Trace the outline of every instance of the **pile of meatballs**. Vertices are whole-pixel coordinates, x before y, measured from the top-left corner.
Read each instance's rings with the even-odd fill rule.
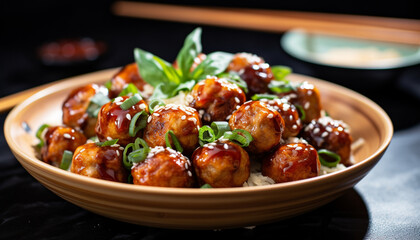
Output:
[[[341,163],[347,166],[351,164],[350,158],[352,141],[348,126],[343,122],[324,115],[320,99],[320,92],[313,84],[306,82],[296,84],[294,89],[277,95],[276,99],[250,100],[254,94],[267,93],[273,94],[268,87],[269,83],[275,79],[269,64],[260,57],[249,53],[236,53],[225,71],[237,73],[248,85],[247,93],[233,82],[212,75],[198,82],[186,96],[186,101],[181,104],[173,103],[155,107],[150,115],[149,100],[151,87],[139,74],[137,63],[129,64],[120,69],[112,78],[109,86],[90,84],[74,89],[68,96],[62,106],[62,126],[49,126],[42,135],[45,143],[40,150],[41,160],[55,166],[60,166],[64,150],[74,152],[69,170],[74,173],[94,178],[140,185],[189,188],[206,185],[215,188],[243,186],[250,176],[252,162],[259,163],[261,174],[279,183],[299,180],[318,176],[321,169],[317,149],[327,149],[341,156]],[[253,139],[249,146],[243,148],[235,142],[222,137],[211,143],[199,145],[199,131],[202,126],[210,124],[215,121],[227,121],[231,130],[240,129],[248,131]],[[127,145],[134,142],[138,138],[144,139],[150,149],[146,158],[128,169],[123,165],[123,151]],[[144,98],[126,110],[121,109],[121,104],[130,96],[119,96],[120,92],[129,84],[134,84]],[[100,91],[112,100],[101,107],[97,117],[90,117],[87,111],[90,101]],[[142,110],[148,113],[146,126],[133,137],[128,133],[130,123],[134,115]],[[166,146],[165,135],[171,129],[183,148],[182,153]],[[108,146],[101,146],[90,140],[94,136],[101,142],[118,139],[118,143]],[[200,53],[195,62],[201,62],[206,56]]]

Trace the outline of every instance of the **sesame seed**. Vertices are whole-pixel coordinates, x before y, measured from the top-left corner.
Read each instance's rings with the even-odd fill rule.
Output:
[[[320,132],[320,129],[318,128],[314,128],[313,131],[314,134],[316,134]]]
[[[321,135],[321,137],[327,137],[328,136],[328,132],[323,132]]]
[[[186,115],[183,115],[181,118],[181,120],[185,120],[186,119]]]
[[[274,117],[275,116],[271,113],[266,117],[270,119]]]
[[[306,102],[304,105],[304,109],[309,109],[310,105],[310,102]]]
[[[131,115],[128,113],[127,112],[126,117],[128,120],[131,120]]]
[[[152,119],[152,116],[150,115],[147,120],[147,123],[150,123]]]
[[[67,139],[71,139],[71,135],[67,133],[65,133],[64,132],[63,137]]]
[[[106,139],[110,141],[111,139],[112,141],[112,138],[108,136]]]
[[[227,150],[228,149],[228,145],[225,143],[223,147],[225,147],[223,148]]]
[[[247,110],[251,107],[249,105],[244,108],[246,110]]]
[[[234,98],[235,100],[235,102],[239,104],[240,103],[240,99],[236,97]]]

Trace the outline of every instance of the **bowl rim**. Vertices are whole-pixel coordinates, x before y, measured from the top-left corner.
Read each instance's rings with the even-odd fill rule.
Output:
[[[293,45],[293,38],[300,35],[306,38],[308,34],[308,32],[302,29],[293,29],[284,33],[280,40],[280,44],[282,48],[286,53],[295,58],[303,61],[309,63],[322,66],[335,68],[339,69],[362,70],[372,71],[379,70],[390,70],[408,67],[415,65],[420,64],[420,45],[415,53],[409,56],[400,58],[402,60],[391,64],[377,65],[361,65],[355,66],[340,64],[335,65],[327,62],[318,61],[316,57],[311,57],[310,54],[303,54],[296,48],[296,44]],[[393,43],[370,40],[358,39],[354,38],[355,41],[363,41],[375,43],[383,43],[399,45],[403,46],[409,46],[411,45],[403,44]],[[311,33],[311,35],[317,35],[332,38],[336,38],[351,39],[351,38],[334,35],[331,35],[319,33]]]
[[[62,177],[71,182],[98,187],[103,189],[105,188],[120,191],[135,193],[147,193],[164,195],[183,196],[203,196],[214,195],[237,194],[246,194],[252,192],[264,192],[273,190],[288,189],[292,189],[298,186],[303,186],[314,184],[327,183],[332,181],[337,177],[343,175],[350,175],[363,170],[364,165],[375,162],[375,158],[383,154],[390,143],[393,135],[393,126],[389,117],[383,109],[373,101],[362,95],[354,91],[336,84],[315,78],[298,74],[292,74],[310,80],[315,80],[320,83],[328,85],[339,90],[346,95],[350,94],[358,97],[371,108],[377,111],[386,127],[384,130],[383,140],[378,148],[373,154],[357,163],[345,169],[325,175],[319,176],[312,178],[296,181],[270,185],[232,188],[212,188],[208,189],[192,188],[178,188],[147,186],[143,186],[97,179],[79,175],[57,168],[29,155],[20,149],[18,143],[13,139],[11,131],[14,121],[23,110],[34,102],[55,92],[67,88],[77,77],[80,81],[92,77],[97,74],[107,75],[114,73],[117,68],[113,68],[94,72],[64,79],[55,84],[32,95],[10,111],[5,120],[4,129],[5,138],[11,150],[19,162],[23,165],[21,160],[34,167],[47,171],[51,174]]]

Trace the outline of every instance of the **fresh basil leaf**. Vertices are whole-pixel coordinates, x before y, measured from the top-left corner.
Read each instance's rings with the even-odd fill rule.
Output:
[[[282,80],[293,71],[292,70],[290,67],[278,65],[276,66],[272,66],[271,68],[274,78],[274,79],[278,80]]]
[[[152,95],[149,100],[151,101],[157,99],[166,99],[172,97],[175,89],[176,89],[178,85],[173,84],[169,84],[161,83],[155,87]]]
[[[192,73],[191,78],[196,80],[200,80],[204,78],[208,75],[217,75],[225,71],[231,61],[233,57],[233,54],[225,52],[222,52],[218,51],[220,52],[214,52],[207,55],[206,59],[199,64]]]
[[[296,87],[289,81],[285,79],[283,80],[272,80],[268,85],[268,87],[272,92],[277,93],[284,93],[297,90],[296,89]]]
[[[178,55],[176,59],[178,65],[181,71],[183,81],[189,80],[190,70],[194,62],[194,59],[200,54],[202,50],[201,39],[201,35],[202,31],[201,28],[197,28],[187,36],[184,42],[184,44]]]
[[[157,86],[162,83],[173,84],[179,84],[181,80],[177,72],[172,66],[171,64],[160,58],[156,56],[151,53],[138,48],[134,50],[135,59],[138,66],[139,72],[143,79],[154,87],[158,87]]]
[[[179,93],[177,92],[184,91],[189,91],[195,86],[196,82],[195,80],[192,80],[185,82],[178,85],[173,91],[171,95],[171,97],[176,95]]]

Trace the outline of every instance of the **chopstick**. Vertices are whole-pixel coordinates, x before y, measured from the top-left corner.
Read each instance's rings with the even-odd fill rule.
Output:
[[[420,45],[420,20],[350,15],[318,13],[310,13],[274,10],[252,9],[228,8],[206,7],[197,7],[139,2],[117,1],[112,7],[114,14],[120,16],[172,21],[199,24],[255,30],[273,32],[284,32],[296,28],[300,28],[310,32],[365,39],[416,45]]]
[[[4,112],[11,109],[12,108],[37,92],[40,91],[45,88],[52,85],[52,83],[50,84],[46,84],[36,87],[29,89],[16,93],[0,98],[0,113]]]

